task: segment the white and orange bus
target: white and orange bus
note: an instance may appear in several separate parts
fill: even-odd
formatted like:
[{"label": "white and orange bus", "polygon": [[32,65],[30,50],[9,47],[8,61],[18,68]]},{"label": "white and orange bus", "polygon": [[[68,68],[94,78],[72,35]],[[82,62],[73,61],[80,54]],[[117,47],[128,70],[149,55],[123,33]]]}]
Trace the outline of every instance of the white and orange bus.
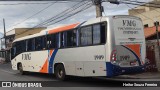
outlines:
[{"label": "white and orange bus", "polygon": [[35,72],[44,73],[55,74],[58,79],[63,80],[68,76],[80,76],[85,77],[104,76],[111,77],[123,74],[126,74],[142,72],[144,71],[144,67],[146,55],[145,51],[145,39],[144,35],[143,26],[141,19],[136,17],[125,15],[116,15],[118,16],[99,17],[101,18],[92,19],[82,23],[78,23],[67,25],[49,30],[45,30],[40,32],[40,33],[27,36],[14,40],[11,51],[11,61],[13,70],[19,70],[22,75],[26,72]]}]

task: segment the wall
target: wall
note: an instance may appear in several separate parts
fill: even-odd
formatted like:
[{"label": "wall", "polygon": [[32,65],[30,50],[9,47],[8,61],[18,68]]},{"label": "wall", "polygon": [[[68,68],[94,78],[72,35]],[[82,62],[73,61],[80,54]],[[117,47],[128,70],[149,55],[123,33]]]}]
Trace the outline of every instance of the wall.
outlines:
[{"label": "wall", "polygon": [[160,52],[160,47],[158,47],[157,42],[156,40],[148,40],[147,42],[146,40],[146,45],[149,46],[153,46],[153,49],[155,54],[154,58],[155,56],[155,62],[157,70],[160,72],[160,57],[159,50]]},{"label": "wall", "polygon": [[31,35],[37,33],[38,33],[43,30],[47,28],[46,27],[42,27],[40,28],[15,28],[15,32],[16,36],[15,34],[15,39],[26,36]]}]

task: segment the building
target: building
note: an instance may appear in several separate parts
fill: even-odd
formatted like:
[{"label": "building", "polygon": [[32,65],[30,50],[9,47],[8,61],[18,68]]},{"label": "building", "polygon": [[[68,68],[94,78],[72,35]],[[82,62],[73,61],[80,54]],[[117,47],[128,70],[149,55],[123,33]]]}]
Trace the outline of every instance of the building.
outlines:
[{"label": "building", "polygon": [[[1,38],[0,42],[1,40],[0,58],[5,58],[6,61],[10,61],[10,49],[12,46],[12,44],[13,40],[18,38],[30,35],[41,32],[43,30],[47,28],[45,27],[41,27],[39,28],[15,28],[7,32],[6,33],[6,42],[5,42],[4,37],[2,38]],[[5,46],[5,43],[7,44]]]},{"label": "building", "polygon": [[38,33],[43,30],[47,28],[45,27],[41,27],[39,28],[15,28],[7,32],[6,33],[6,49],[10,49],[12,44],[13,40],[18,38],[30,35],[37,33]]},{"label": "building", "polygon": [[[151,7],[139,6],[133,9],[131,9],[128,11],[129,15],[131,15],[139,17],[142,19],[144,26],[145,27],[151,27],[155,26],[155,22],[157,21],[160,22],[160,8]],[[160,4],[160,0],[155,0],[151,2],[150,1],[147,5],[150,6],[151,6],[151,5],[151,4],[148,4],[151,3],[155,3],[156,4]],[[152,5],[152,7],[154,5],[152,4]]]},{"label": "building", "polygon": [[[153,40],[157,39],[156,29],[155,25],[156,27],[156,23],[157,21],[159,26],[160,24],[159,25],[160,19],[160,8],[151,7],[139,6],[133,9],[131,9],[128,11],[129,15],[136,16],[136,17],[140,17],[142,20],[144,27],[144,31],[146,39],[147,40]],[[153,3],[156,4],[160,4],[160,0],[153,0],[153,1],[146,4],[149,6]],[[159,36],[160,38],[160,25],[158,28]]]}]

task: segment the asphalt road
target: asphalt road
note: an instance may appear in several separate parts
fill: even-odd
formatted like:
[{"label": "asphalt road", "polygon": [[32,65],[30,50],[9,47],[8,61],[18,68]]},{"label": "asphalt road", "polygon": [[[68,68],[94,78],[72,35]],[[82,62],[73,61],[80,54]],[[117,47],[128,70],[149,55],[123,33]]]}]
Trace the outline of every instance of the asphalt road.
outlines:
[{"label": "asphalt road", "polygon": [[[114,90],[129,90],[127,89],[134,90],[140,90],[142,89],[149,90],[153,88],[158,90],[160,89],[160,87],[118,87],[123,85],[119,85],[122,84],[126,82],[126,83],[132,79],[128,79],[106,78],[88,78],[76,77],[72,77],[67,81],[64,82],[56,80],[55,76],[53,75],[44,74],[34,73],[30,73],[26,75],[20,75],[18,71],[13,71],[10,64],[0,64],[0,81],[14,81],[27,82],[38,81],[42,82],[46,82],[47,85],[48,83],[48,81],[51,86],[53,85],[53,87],[49,87],[35,88],[31,88],[34,90],[67,90],[74,90],[72,89],[81,90]],[[0,90],[28,90],[28,88],[7,88],[1,87]],[[134,78],[133,82],[135,80]]]}]

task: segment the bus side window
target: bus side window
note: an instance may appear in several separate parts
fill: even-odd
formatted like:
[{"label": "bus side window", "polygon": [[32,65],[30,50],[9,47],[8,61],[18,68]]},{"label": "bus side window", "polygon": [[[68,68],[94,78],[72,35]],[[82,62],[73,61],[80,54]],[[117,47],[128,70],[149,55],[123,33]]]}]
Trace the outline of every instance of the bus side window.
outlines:
[{"label": "bus side window", "polygon": [[38,37],[36,38],[35,39],[35,50],[42,50],[42,37]]},{"label": "bus side window", "polygon": [[91,45],[92,45],[92,26],[88,26],[86,27],[82,27],[80,30],[80,45],[84,46]]},{"label": "bus side window", "polygon": [[50,48],[55,48],[55,39],[56,41],[55,37],[56,38],[54,33],[53,35],[52,33],[51,38]]},{"label": "bus side window", "polygon": [[22,41],[21,42],[22,49],[21,52],[25,52],[26,50],[26,40]]},{"label": "bus side window", "polygon": [[76,37],[77,39],[76,34],[76,30],[70,30],[72,31],[67,31],[66,34],[66,45],[67,47],[76,46],[77,41],[76,43],[77,40]]},{"label": "bus side window", "polygon": [[105,23],[101,23],[101,43],[106,43],[107,33],[105,32],[107,32],[106,28],[107,29],[106,25],[107,25],[106,21]]},{"label": "bus side window", "polygon": [[52,38],[52,42],[53,48],[58,48],[58,42],[59,38],[58,34],[54,34]]},{"label": "bus side window", "polygon": [[100,44],[101,42],[101,31],[100,24],[95,24],[97,25],[93,25],[93,44]]},{"label": "bus side window", "polygon": [[18,55],[19,54],[21,49],[23,48],[21,48],[21,44],[22,43],[18,42],[16,44],[16,48],[17,52],[16,50],[16,55]]},{"label": "bus side window", "polygon": [[27,51],[34,51],[35,49],[35,39],[34,38],[32,39],[27,40]]},{"label": "bus side window", "polygon": [[46,50],[46,43],[47,39],[46,41],[46,36],[43,36],[42,39],[42,49],[45,50]]},{"label": "bus side window", "polygon": [[50,49],[51,41],[51,35],[47,35],[47,49]]},{"label": "bus side window", "polygon": [[52,34],[47,36],[47,48],[49,49],[58,48],[59,46],[59,41],[58,43],[59,39],[59,34],[58,33],[56,34]]},{"label": "bus side window", "polygon": [[60,33],[60,37],[61,41],[60,39],[61,43],[61,48],[67,47],[66,46],[66,42],[67,44],[66,39],[66,32],[62,32]]},{"label": "bus side window", "polygon": [[30,51],[31,49],[30,50],[31,46],[30,44],[29,46],[30,41],[28,40],[26,40],[26,51]]},{"label": "bus side window", "polygon": [[33,39],[35,38],[31,39],[32,44],[31,42],[32,45],[32,47],[31,51],[34,51],[35,49],[35,39]]},{"label": "bus side window", "polygon": [[73,40],[73,33],[72,32],[74,31],[67,31],[66,34],[66,39],[67,37],[66,41],[66,45],[67,47],[71,47],[73,43],[72,44]]},{"label": "bus side window", "polygon": [[16,43],[14,43],[12,44],[11,53],[11,61],[16,55]]},{"label": "bus side window", "polygon": [[77,46],[77,30],[73,30],[73,41],[72,39],[73,43],[72,41],[73,46]]},{"label": "bus side window", "polygon": [[60,39],[60,33],[57,33],[56,36],[56,40],[55,45],[56,43],[56,48],[60,48],[60,42],[61,44]]}]

